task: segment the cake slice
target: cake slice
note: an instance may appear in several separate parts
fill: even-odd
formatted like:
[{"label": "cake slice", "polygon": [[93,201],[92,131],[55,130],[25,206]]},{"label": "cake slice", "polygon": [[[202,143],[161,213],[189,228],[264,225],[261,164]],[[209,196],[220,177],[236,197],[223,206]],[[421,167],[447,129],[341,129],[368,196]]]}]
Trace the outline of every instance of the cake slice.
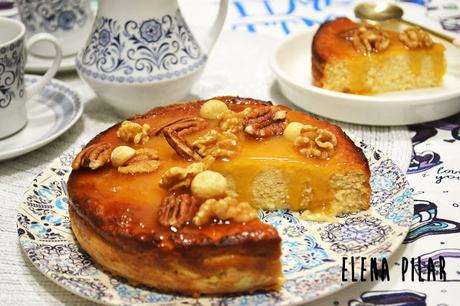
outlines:
[{"label": "cake slice", "polygon": [[369,95],[392,91],[441,86],[446,69],[444,54],[445,49],[443,45],[433,42],[428,34],[419,28],[409,28],[400,33],[385,30],[379,26],[356,23],[347,18],[337,18],[323,24],[315,34],[312,44],[312,73],[315,86],[335,91],[357,94]]}]

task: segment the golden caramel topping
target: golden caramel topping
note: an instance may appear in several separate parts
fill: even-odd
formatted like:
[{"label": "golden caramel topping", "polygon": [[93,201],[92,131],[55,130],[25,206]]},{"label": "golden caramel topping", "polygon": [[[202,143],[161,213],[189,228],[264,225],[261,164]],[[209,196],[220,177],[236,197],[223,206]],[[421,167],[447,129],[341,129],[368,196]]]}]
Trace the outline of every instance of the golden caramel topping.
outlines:
[{"label": "golden caramel topping", "polygon": [[238,139],[236,135],[229,131],[225,131],[221,133],[213,129],[206,134],[200,137],[193,142],[192,146],[197,149],[198,155],[203,156],[224,157],[229,158],[233,156],[237,153],[238,149]]},{"label": "golden caramel topping", "polygon": [[257,212],[249,203],[245,202],[240,202],[236,199],[231,197],[227,197],[222,199],[209,199],[204,202],[200,207],[198,211],[193,219],[193,224],[200,226],[209,223],[214,218],[221,220],[232,220],[236,222],[246,222],[257,218]]},{"label": "golden caramel topping", "polygon": [[110,162],[111,153],[113,148],[111,144],[105,143],[100,143],[98,144],[94,144],[87,147],[82,150],[75,158],[72,164],[72,169],[77,170],[82,167],[86,167],[94,170],[99,168]]},{"label": "golden caramel topping", "polygon": [[411,49],[424,48],[431,47],[433,44],[433,42],[430,35],[426,32],[420,28],[416,27],[412,27],[405,30],[401,33],[400,32],[399,37],[400,41],[404,43],[404,45]]},{"label": "golden caramel topping", "polygon": [[337,141],[336,136],[327,130],[318,128],[310,125],[304,125],[301,130],[299,136],[295,139],[294,143],[297,148],[302,155],[308,157],[313,157],[323,159],[325,159],[329,157],[333,154],[335,146],[337,145]]},{"label": "golden caramel topping", "polygon": [[137,123],[129,121],[124,121],[119,128],[117,132],[117,136],[121,139],[126,142],[131,142],[134,144],[144,144],[149,141],[149,133],[151,129],[150,125],[146,124],[141,125]]}]

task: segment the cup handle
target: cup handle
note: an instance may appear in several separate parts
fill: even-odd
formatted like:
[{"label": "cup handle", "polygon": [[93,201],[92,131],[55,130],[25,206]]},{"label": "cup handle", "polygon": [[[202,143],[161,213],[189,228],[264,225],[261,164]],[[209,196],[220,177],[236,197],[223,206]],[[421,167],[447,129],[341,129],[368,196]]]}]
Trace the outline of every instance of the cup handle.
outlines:
[{"label": "cup handle", "polygon": [[228,8],[228,0],[220,0],[220,4],[218,13],[213,25],[207,36],[205,38],[203,42],[203,48],[206,52],[206,54],[209,54],[214,46],[222,30],[224,23],[226,19]]},{"label": "cup handle", "polygon": [[61,62],[62,58],[62,49],[59,42],[53,35],[46,33],[40,33],[31,37],[26,43],[27,54],[31,47],[35,44],[40,41],[46,41],[50,42],[53,46],[55,50],[55,57],[53,62],[50,68],[46,72],[35,84],[31,85],[26,88],[26,94],[27,100],[33,96],[41,91],[50,80],[54,77],[57,72]]}]

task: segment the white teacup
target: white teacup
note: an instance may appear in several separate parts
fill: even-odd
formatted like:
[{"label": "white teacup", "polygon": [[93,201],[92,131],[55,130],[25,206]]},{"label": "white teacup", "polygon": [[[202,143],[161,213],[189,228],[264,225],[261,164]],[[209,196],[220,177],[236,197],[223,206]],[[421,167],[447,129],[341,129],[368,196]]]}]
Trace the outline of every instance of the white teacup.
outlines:
[{"label": "white teacup", "polygon": [[[62,50],[57,40],[52,35],[43,33],[32,36],[25,45],[25,26],[18,21],[0,17],[0,138],[6,137],[20,130],[27,122],[26,101],[35,94],[41,91],[46,84],[53,78],[59,67],[62,56]],[[55,58],[53,64],[39,81],[25,88],[24,79],[24,68],[26,60],[26,50],[39,42],[46,42],[54,47]]]},{"label": "white teacup", "polygon": [[[90,0],[16,0],[19,13],[22,21],[26,27],[28,37],[38,33],[49,33],[55,36],[61,44],[63,56],[75,55],[82,47],[85,43],[89,35],[93,19]],[[29,51],[35,55],[45,57],[54,57],[54,51],[49,44],[39,43]]]}]

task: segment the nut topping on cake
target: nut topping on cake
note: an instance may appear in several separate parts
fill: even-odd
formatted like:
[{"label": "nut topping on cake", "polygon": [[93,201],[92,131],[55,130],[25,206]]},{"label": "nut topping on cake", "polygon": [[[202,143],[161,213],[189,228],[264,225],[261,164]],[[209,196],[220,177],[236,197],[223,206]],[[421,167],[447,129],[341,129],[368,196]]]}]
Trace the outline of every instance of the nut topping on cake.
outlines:
[{"label": "nut topping on cake", "polygon": [[226,195],[227,187],[227,179],[223,175],[219,173],[214,171],[206,170],[196,175],[191,184],[191,188],[192,194],[199,198],[204,199],[217,198]]},{"label": "nut topping on cake", "polygon": [[128,146],[119,146],[115,148],[114,148],[112,152],[111,153],[111,162],[113,166],[117,167],[121,166],[127,162],[129,160],[136,155],[136,150]]},{"label": "nut topping on cake", "polygon": [[243,130],[243,121],[246,115],[250,112],[250,108],[246,108],[241,112],[236,112],[230,111],[224,112],[218,115],[217,119],[219,120],[219,126],[221,130],[236,133]]},{"label": "nut topping on cake", "polygon": [[283,135],[283,136],[289,140],[294,141],[299,136],[301,131],[303,127],[303,124],[299,122],[290,122],[286,127],[284,130]]},{"label": "nut topping on cake", "polygon": [[201,160],[203,161],[190,164],[187,168],[177,167],[173,167],[167,170],[162,176],[159,183],[160,187],[165,188],[170,190],[174,190],[183,187],[187,188],[190,187],[192,181],[195,176],[200,173],[208,169],[214,161],[214,157],[209,156]]},{"label": "nut topping on cake", "polygon": [[240,202],[236,199],[231,197],[227,197],[222,199],[208,199],[200,206],[198,211],[193,219],[193,224],[200,226],[211,222],[212,219],[215,218],[219,220],[232,220],[236,222],[246,222],[257,218],[257,212],[249,203],[245,202]]},{"label": "nut topping on cake", "polygon": [[201,157],[184,138],[179,135],[177,131],[169,127],[164,129],[163,134],[165,138],[168,143],[174,150],[179,156],[187,160],[200,160]]},{"label": "nut topping on cake", "polygon": [[149,173],[154,171],[158,169],[160,165],[159,157],[158,156],[157,151],[151,148],[142,148],[135,151],[135,155],[133,156],[118,167],[118,172],[125,174],[130,174]]},{"label": "nut topping on cake", "polygon": [[158,215],[158,220],[161,225],[166,226],[170,226],[179,227],[192,220],[196,213],[199,207],[199,204],[195,197],[189,194],[171,194],[163,199],[160,205]]},{"label": "nut topping on cake", "polygon": [[313,157],[322,159],[326,159],[330,157],[333,153],[337,142],[336,136],[329,131],[324,129],[320,129],[310,125],[304,125],[301,130],[299,136],[295,139],[294,143],[297,148],[301,154],[307,157]]},{"label": "nut topping on cake", "polygon": [[425,31],[420,28],[416,27],[412,27],[405,30],[399,34],[399,37],[400,41],[404,43],[404,45],[411,49],[424,48],[431,47],[433,44],[433,42],[430,35]]},{"label": "nut topping on cake", "polygon": [[178,155],[187,160],[200,160],[201,156],[195,151],[195,149],[182,137],[202,130],[206,128],[207,124],[206,120],[197,117],[193,117],[180,121],[168,126],[163,129],[163,134],[166,140],[171,147],[175,150]]},{"label": "nut topping on cake", "polygon": [[282,135],[286,124],[286,116],[287,112],[284,110],[277,110],[276,108],[268,106],[252,110],[245,116],[243,123],[244,131],[248,134],[252,136],[264,138],[278,135]]},{"label": "nut topping on cake", "polygon": [[141,124],[129,121],[124,121],[119,128],[117,132],[117,136],[121,139],[126,142],[131,142],[135,144],[145,144],[150,139],[149,134],[151,129],[150,125],[146,124],[141,125]]},{"label": "nut topping on cake", "polygon": [[229,110],[226,104],[226,103],[216,99],[211,99],[206,102],[201,106],[200,111],[200,116],[206,119],[212,119],[210,120],[218,119],[218,116],[223,113],[228,111]]},{"label": "nut topping on cake", "polygon": [[97,143],[99,144],[94,144],[87,147],[82,150],[75,158],[72,164],[72,169],[77,170],[83,167],[89,168],[93,170],[97,169],[101,167],[110,162],[111,154],[113,148],[111,144],[107,143]]},{"label": "nut topping on cake", "polygon": [[206,128],[208,125],[207,121],[201,118],[197,117],[192,117],[190,118],[186,118],[182,120],[176,122],[166,127],[165,126],[163,131],[167,129],[171,129],[177,132],[179,136],[184,136],[189,135],[202,130]]},{"label": "nut topping on cake", "polygon": [[229,131],[219,132],[213,129],[205,135],[201,136],[192,143],[193,148],[195,148],[200,156],[205,156],[222,157],[229,158],[233,156],[237,153],[238,149],[238,139],[236,135]]},{"label": "nut topping on cake", "polygon": [[375,25],[362,25],[358,29],[350,31],[344,34],[345,38],[351,41],[356,51],[360,53],[366,54],[375,53],[383,51],[389,47],[390,41],[388,33],[383,30],[382,27]]}]

